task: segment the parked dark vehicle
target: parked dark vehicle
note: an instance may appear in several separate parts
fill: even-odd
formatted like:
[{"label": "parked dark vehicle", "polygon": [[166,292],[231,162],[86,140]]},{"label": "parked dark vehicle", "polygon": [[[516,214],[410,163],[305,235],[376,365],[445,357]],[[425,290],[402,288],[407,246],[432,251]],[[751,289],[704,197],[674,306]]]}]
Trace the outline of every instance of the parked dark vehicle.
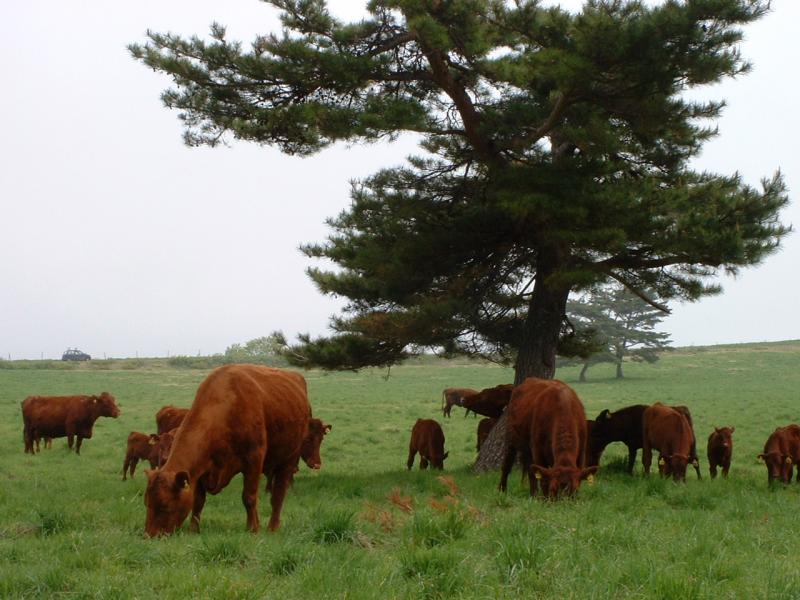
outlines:
[{"label": "parked dark vehicle", "polygon": [[88,354],[81,351],[76,348],[69,348],[62,354],[62,361],[80,361],[91,360],[91,356]]}]

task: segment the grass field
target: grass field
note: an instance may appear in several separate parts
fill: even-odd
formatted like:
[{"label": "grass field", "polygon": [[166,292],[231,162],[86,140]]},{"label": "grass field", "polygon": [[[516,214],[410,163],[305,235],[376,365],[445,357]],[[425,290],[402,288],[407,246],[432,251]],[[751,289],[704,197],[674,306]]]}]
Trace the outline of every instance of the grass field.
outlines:
[{"label": "grass field", "polygon": [[[199,535],[183,533],[159,540],[144,539],[143,473],[121,482],[126,436],[132,430],[153,432],[155,410],[167,403],[188,406],[205,371],[167,369],[160,363],[71,369],[0,369],[0,598],[448,598],[703,598],[800,599],[800,484],[768,489],[765,467],[755,459],[773,428],[800,420],[800,342],[687,349],[668,353],[654,366],[627,365],[625,381],[616,381],[610,365],[591,368],[588,383],[577,384],[577,369],[561,370],[557,376],[574,386],[592,418],[602,409],[659,401],[690,406],[694,418],[703,473],[701,482],[690,471],[685,485],[642,476],[640,462],[633,478],[623,473],[625,447],[616,443],[607,450],[594,486],[583,485],[577,499],[553,502],[530,499],[515,470],[506,496],[497,492],[498,473],[473,476],[476,420],[455,407],[450,421],[440,417],[441,389],[452,386],[481,388],[512,380],[511,371],[479,363],[426,361],[393,369],[387,380],[384,371],[334,374],[306,373],[314,415],[334,425],[322,448],[323,470],[316,474],[302,466],[286,499],[280,532],[247,534],[239,476],[219,495],[208,498]],[[55,440],[53,449],[34,456],[23,454],[20,400],[31,394],[98,393],[105,389],[115,395],[123,412],[118,420],[100,419],[79,457],[67,452],[65,438]],[[443,473],[404,470],[410,429],[417,417],[437,418],[443,425],[450,454]],[[710,481],[704,447],[713,426],[736,425],[730,479]],[[259,509],[264,524],[270,508],[262,493]]]}]

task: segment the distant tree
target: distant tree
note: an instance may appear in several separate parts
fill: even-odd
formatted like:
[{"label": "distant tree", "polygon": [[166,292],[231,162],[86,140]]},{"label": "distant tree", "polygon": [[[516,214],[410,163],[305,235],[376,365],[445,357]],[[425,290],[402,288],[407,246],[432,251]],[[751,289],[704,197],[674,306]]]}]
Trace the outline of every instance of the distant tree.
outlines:
[{"label": "distant tree", "polygon": [[655,327],[665,316],[664,312],[655,308],[622,286],[597,286],[582,297],[568,302],[567,313],[578,327],[593,327],[601,341],[602,349],[582,361],[583,366],[580,375],[580,380],[585,381],[586,373],[590,366],[602,363],[612,363],[616,365],[616,378],[623,378],[623,359],[653,363],[658,360],[660,351],[669,348],[669,333],[655,331]]},{"label": "distant tree", "polygon": [[283,355],[286,347],[286,343],[282,333],[278,332],[274,332],[268,336],[251,339],[244,344],[233,344],[227,348],[224,354],[224,361],[230,363],[251,363],[273,365],[285,364],[286,361]]}]

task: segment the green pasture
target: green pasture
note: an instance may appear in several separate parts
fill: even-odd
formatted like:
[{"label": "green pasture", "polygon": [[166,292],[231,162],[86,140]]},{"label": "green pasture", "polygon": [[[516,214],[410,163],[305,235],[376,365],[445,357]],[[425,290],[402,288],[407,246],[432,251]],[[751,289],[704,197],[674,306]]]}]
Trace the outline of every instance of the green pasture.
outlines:
[{"label": "green pasture", "polygon": [[[633,478],[623,472],[625,449],[620,443],[609,447],[594,485],[584,485],[576,499],[556,502],[532,501],[515,470],[506,496],[497,492],[498,474],[472,475],[477,420],[455,407],[451,420],[440,417],[441,389],[452,386],[481,388],[511,381],[512,371],[484,363],[421,361],[386,371],[329,374],[306,372],[314,415],[334,425],[322,448],[323,470],[316,474],[302,466],[287,497],[280,532],[246,533],[240,478],[207,502],[199,534],[180,533],[167,539],[144,539],[143,466],[132,480],[120,480],[127,433],[155,430],[154,413],[165,403],[188,406],[207,371],[169,368],[162,362],[100,363],[72,368],[0,368],[0,598],[276,598],[281,600],[328,598],[481,598],[800,599],[800,485],[767,487],[766,469],[755,458],[774,427],[800,421],[800,342],[686,349],[666,354],[656,365],[626,365],[626,380],[614,380],[612,366],[592,367],[587,384],[577,384],[578,368],[561,370],[558,375],[577,389],[591,419],[602,409],[659,401],[690,406],[694,419],[703,474],[701,482],[690,472],[685,485],[642,476],[640,462]],[[66,439],[55,440],[53,449],[32,457],[23,453],[20,401],[30,394],[98,393],[106,389],[117,397],[122,413],[118,420],[100,419],[79,457],[66,451]],[[437,418],[443,425],[450,454],[443,472],[405,471],[410,428],[418,417]],[[735,425],[733,462],[729,479],[710,481],[704,447],[712,426]],[[268,496],[262,495],[259,507],[263,525],[269,514]]]}]

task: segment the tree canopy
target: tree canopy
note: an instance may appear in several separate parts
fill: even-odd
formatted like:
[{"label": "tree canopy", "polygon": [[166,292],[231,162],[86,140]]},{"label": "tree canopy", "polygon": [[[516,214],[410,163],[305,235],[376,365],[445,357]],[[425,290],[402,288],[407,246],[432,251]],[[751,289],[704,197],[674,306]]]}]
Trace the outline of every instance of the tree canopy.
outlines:
[{"label": "tree canopy", "polygon": [[173,78],[175,86],[162,95],[165,106],[181,111],[186,143],[214,145],[228,137],[276,146],[290,154],[308,155],[339,141],[376,143],[410,131],[421,135],[421,154],[402,167],[382,171],[352,186],[352,207],[328,221],[332,231],[327,240],[303,247],[308,256],[332,259],[338,270],[311,269],[309,274],[322,292],[350,299],[343,314],[333,319],[333,336],[317,340],[304,335],[289,355],[298,363],[336,369],[391,364],[422,348],[479,355],[515,364],[517,382],[530,375],[553,377],[556,354],[584,354],[586,347],[564,319],[568,294],[611,279],[653,306],[666,310],[655,298],[692,300],[720,291],[710,278],[760,262],[777,247],[788,230],[777,218],[788,197],[779,171],[752,188],[738,176],[693,171],[690,162],[715,132],[724,101],[694,101],[684,92],[748,72],[749,64],[740,56],[741,27],[763,16],[770,6],[766,0],[670,0],[651,6],[636,0],[589,0],[578,14],[532,0],[370,0],[366,19],[344,23],[328,13],[324,0],[269,0],[282,14],[283,31],[258,37],[247,47],[227,39],[224,27],[213,24],[210,39],[148,32],[149,42],[131,45],[132,56]]}]

